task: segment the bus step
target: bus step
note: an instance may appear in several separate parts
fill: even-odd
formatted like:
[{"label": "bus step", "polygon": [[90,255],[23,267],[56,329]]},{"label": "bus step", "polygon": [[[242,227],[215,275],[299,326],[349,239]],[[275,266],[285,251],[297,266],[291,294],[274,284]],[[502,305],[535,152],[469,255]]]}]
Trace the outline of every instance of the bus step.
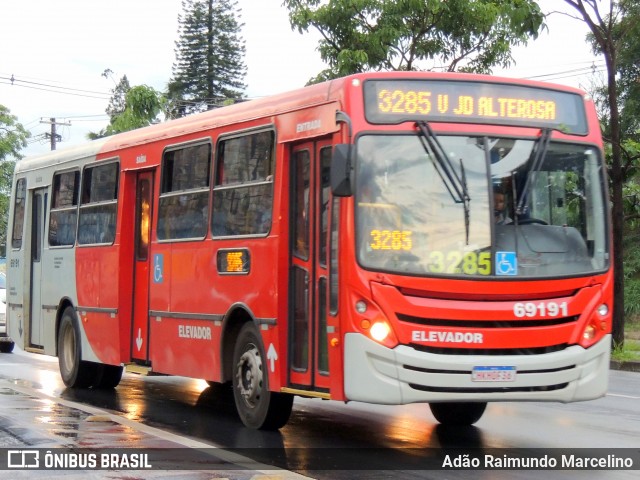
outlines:
[{"label": "bus step", "polygon": [[150,366],[147,366],[135,364],[125,364],[125,372],[137,374],[145,376],[152,376],[159,375],[152,371]]}]

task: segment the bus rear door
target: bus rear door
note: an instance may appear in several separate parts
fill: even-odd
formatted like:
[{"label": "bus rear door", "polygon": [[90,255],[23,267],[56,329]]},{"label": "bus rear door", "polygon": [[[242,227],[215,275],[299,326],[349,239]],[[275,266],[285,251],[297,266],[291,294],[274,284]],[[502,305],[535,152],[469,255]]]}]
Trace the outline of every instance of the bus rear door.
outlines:
[{"label": "bus rear door", "polygon": [[131,356],[134,360],[145,362],[149,359],[149,307],[150,257],[149,253],[151,229],[153,183],[154,179],[152,171],[145,171],[137,174],[136,189],[136,198],[134,272],[132,337],[132,349]]},{"label": "bus rear door", "polygon": [[47,199],[48,197],[47,189],[37,189],[31,192],[31,217],[30,234],[31,242],[30,265],[30,302],[28,339],[29,347],[36,348],[43,348],[44,342],[43,334],[44,328],[42,293],[41,285],[43,272],[42,265],[42,256],[44,244],[44,237]]}]

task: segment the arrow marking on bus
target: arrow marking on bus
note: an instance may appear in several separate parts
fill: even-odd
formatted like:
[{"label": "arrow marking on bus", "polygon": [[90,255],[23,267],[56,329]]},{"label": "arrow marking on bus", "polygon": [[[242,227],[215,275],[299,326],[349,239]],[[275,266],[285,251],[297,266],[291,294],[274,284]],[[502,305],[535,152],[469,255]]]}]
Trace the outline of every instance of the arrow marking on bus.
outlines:
[{"label": "arrow marking on bus", "polygon": [[138,331],[138,336],[136,339],[136,343],[138,351],[140,351],[142,346],[143,340],[142,336],[141,335],[141,328],[139,328]]},{"label": "arrow marking on bus", "polygon": [[275,348],[272,342],[269,346],[267,354],[267,359],[269,360],[270,364],[270,368],[271,372],[275,372],[275,362],[278,358],[278,355]]}]

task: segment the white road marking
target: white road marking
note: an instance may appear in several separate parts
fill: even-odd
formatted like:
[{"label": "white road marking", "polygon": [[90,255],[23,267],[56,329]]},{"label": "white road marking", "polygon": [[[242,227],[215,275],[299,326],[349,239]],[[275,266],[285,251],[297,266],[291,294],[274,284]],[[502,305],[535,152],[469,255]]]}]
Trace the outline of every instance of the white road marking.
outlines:
[{"label": "white road marking", "polygon": [[618,394],[608,393],[607,392],[606,396],[617,397],[621,398],[634,399],[640,399],[640,396],[634,396]]},{"label": "white road marking", "polygon": [[225,450],[214,444],[206,443],[161,430],[91,406],[78,403],[50,395],[29,387],[12,383],[0,378],[0,386],[12,389],[23,394],[41,398],[100,417],[156,437],[164,439],[189,448],[198,449],[216,449],[215,457],[257,472],[259,480],[260,475],[265,475],[269,478],[273,477],[285,480],[308,480],[310,477],[257,462],[247,457]]}]

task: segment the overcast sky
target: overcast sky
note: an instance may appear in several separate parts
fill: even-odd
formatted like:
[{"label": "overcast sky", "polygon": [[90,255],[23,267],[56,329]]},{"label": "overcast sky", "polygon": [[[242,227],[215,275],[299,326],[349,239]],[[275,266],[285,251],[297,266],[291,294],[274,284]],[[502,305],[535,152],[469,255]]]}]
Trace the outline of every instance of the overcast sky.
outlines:
[{"label": "overcast sky", "polygon": [[[0,100],[37,139],[50,129],[40,121],[51,117],[72,125],[58,128],[64,139],[58,148],[84,142],[87,131],[98,131],[109,123],[105,112],[115,80],[126,74],[131,85],[145,84],[163,91],[171,75],[181,0],[110,0],[106,2],[91,0],[4,0],[0,17]],[[318,37],[316,33],[301,35],[291,30],[282,0],[239,0],[244,28],[241,35],[246,40],[247,97],[254,98],[301,87],[324,67],[316,50]],[[512,77],[540,79],[585,88],[589,88],[591,67],[602,70],[603,61],[594,57],[585,42],[586,25],[557,13],[548,19],[549,30],[527,46],[515,49],[516,66],[507,71],[497,70],[493,73]],[[24,154],[44,153],[50,149],[48,141],[33,141]],[[563,6],[559,0],[539,0],[544,13]],[[100,75],[106,68],[114,71],[114,79],[105,79]]]}]

